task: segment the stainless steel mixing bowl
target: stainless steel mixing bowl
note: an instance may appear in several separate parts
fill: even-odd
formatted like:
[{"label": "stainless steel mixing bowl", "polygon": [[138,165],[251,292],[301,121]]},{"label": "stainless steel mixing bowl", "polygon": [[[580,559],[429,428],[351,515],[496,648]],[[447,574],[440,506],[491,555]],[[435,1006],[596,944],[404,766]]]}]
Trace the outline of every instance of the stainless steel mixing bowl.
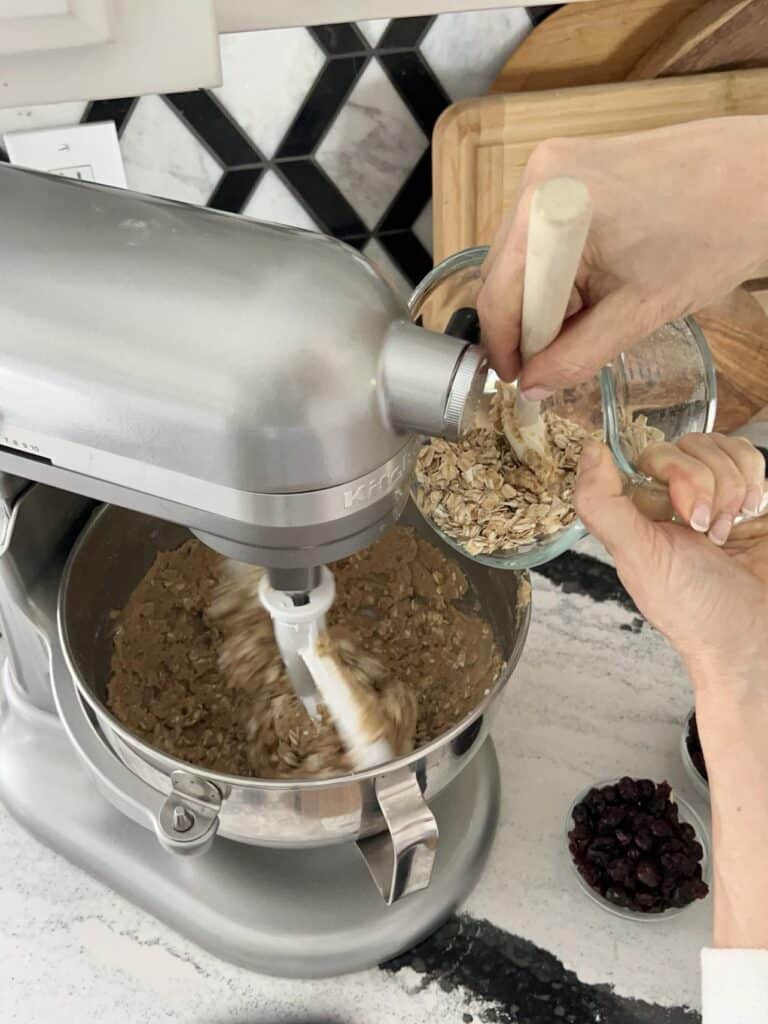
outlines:
[{"label": "stainless steel mixing bowl", "polygon": [[431,816],[425,803],[449,784],[482,746],[499,698],[521,655],[530,619],[529,585],[525,574],[496,573],[449,550],[410,505],[401,520],[460,564],[470,581],[471,596],[493,628],[504,662],[498,678],[488,681],[489,693],[474,711],[448,733],[413,754],[366,772],[326,780],[278,781],[224,775],[183,762],[153,749],[120,724],[105,704],[112,648],[111,611],[122,608],[159,551],[172,550],[191,537],[184,528],[109,505],[95,513],[73,549],[62,580],[59,598],[59,633],[69,669],[95,724],[118,758],[136,775],[160,793],[187,795],[212,795],[214,808],[218,803],[218,834],[243,842],[277,847],[309,847],[365,838],[393,828],[392,815],[413,837]]}]

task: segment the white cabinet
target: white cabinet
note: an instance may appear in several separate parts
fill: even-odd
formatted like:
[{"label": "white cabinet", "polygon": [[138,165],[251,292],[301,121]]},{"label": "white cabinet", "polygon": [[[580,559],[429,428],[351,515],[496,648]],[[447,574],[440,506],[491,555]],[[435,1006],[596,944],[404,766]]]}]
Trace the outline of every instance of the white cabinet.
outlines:
[{"label": "white cabinet", "polygon": [[[267,27],[329,23],[387,17],[401,17],[458,11],[520,6],[543,6],[551,0],[473,0],[214,0],[220,32],[232,32]],[[589,0],[575,0],[575,2],[589,2]]]},{"label": "white cabinet", "polygon": [[[175,92],[221,84],[217,34],[283,26],[430,14],[450,11],[523,5],[492,0],[0,0],[0,107],[16,107],[75,100],[108,98],[159,92]],[[528,0],[528,5],[540,5],[544,0]]]},{"label": "white cabinet", "polygon": [[72,100],[127,96],[155,92],[174,92],[220,84],[220,67],[216,18],[212,0],[0,0],[0,107],[28,106]]}]

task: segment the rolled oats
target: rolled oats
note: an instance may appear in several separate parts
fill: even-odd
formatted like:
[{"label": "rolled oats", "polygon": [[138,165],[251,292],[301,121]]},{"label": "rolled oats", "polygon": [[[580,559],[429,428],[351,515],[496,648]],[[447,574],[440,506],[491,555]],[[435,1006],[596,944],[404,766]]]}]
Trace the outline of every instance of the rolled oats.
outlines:
[{"label": "rolled oats", "polygon": [[[535,454],[523,465],[512,449],[509,436],[516,430],[513,418],[515,387],[498,381],[496,392],[474,428],[458,443],[433,438],[421,450],[416,466],[417,502],[421,510],[447,536],[459,542],[469,555],[513,552],[550,537],[572,524],[576,517],[573,502],[576,469],[587,434],[582,427],[548,410],[543,415],[551,456],[547,463]],[[650,442],[663,439],[661,432],[649,426],[644,416],[638,416],[621,435],[626,447],[635,456]]]}]

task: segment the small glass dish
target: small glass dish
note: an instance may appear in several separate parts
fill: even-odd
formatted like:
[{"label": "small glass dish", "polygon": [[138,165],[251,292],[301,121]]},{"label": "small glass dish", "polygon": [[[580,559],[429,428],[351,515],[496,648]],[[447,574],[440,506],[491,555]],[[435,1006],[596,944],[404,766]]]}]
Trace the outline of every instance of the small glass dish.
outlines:
[{"label": "small glass dish", "polygon": [[692,785],[700,796],[709,803],[710,796],[709,791],[708,782],[700,773],[692,760],[687,741],[691,722],[695,714],[695,709],[692,709],[686,718],[681,733],[681,758],[687,774]]},{"label": "small glass dish", "polygon": [[[623,353],[601,371],[600,375],[583,385],[557,393],[541,405],[601,436],[611,449],[619,469],[634,485],[647,480],[633,463],[634,455],[628,442],[630,424],[642,416],[650,427],[660,430],[666,440],[674,442],[689,432],[711,432],[716,415],[716,378],[713,360],[706,339],[692,317],[666,324],[628,352]],[[482,283],[480,272],[489,248],[477,247],[454,254],[434,268],[417,287],[409,302],[410,317],[428,329],[443,332],[456,309],[475,308]],[[487,566],[510,570],[529,569],[552,560],[574,546],[588,532],[578,519],[548,537],[511,550],[471,556],[460,542],[444,533],[431,519],[425,517],[444,541],[461,554]],[[490,370],[485,387],[486,395],[495,391],[497,376]],[[413,500],[419,506],[420,485],[414,480],[412,487]]]},{"label": "small glass dish", "polygon": [[[583,801],[591,790],[616,785],[620,780],[617,778],[590,784],[575,798],[568,810],[565,825],[565,852],[573,875],[584,893],[595,903],[611,914],[628,920],[646,923],[664,921],[677,916],[701,901],[695,900],[683,908],[672,907],[660,913],[646,913],[625,908],[612,903],[589,885],[579,872],[569,848],[568,834],[574,826],[572,815],[574,808]],[[701,862],[702,872],[702,879],[711,889],[711,857],[709,833],[703,821],[694,809],[673,790],[671,796],[672,801],[677,804],[679,821],[690,824],[696,832],[696,839],[702,845],[703,853]]]}]

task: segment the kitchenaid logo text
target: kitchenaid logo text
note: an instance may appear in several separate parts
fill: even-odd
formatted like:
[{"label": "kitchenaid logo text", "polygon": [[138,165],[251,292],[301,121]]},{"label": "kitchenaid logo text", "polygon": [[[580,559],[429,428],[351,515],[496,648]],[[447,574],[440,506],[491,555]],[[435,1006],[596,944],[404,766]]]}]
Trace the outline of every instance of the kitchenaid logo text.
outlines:
[{"label": "kitchenaid logo text", "polygon": [[410,452],[400,458],[398,462],[372,475],[352,488],[344,491],[344,506],[347,510],[368,505],[383,497],[398,486],[405,476],[410,466],[411,457]]}]

